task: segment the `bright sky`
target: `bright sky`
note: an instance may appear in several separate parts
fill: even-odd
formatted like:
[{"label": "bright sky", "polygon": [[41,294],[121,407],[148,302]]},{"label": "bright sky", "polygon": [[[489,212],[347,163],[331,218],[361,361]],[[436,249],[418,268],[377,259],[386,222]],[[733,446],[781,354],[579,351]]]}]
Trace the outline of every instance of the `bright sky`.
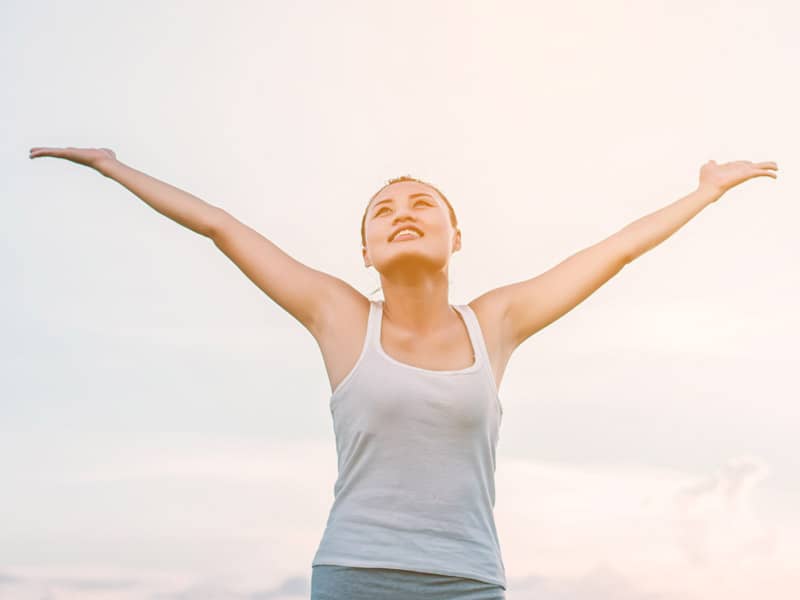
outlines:
[{"label": "bright sky", "polygon": [[252,284],[211,242],[155,212],[122,186],[84,167],[53,158],[27,159],[33,146],[111,147],[125,163],[226,209],[299,260],[344,279],[366,295],[380,283],[377,272],[363,267],[358,228],[369,197],[391,177],[409,174],[435,183],[454,202],[464,245],[450,262],[451,303],[466,303],[491,288],[536,276],[573,253],[693,191],[704,161],[777,161],[780,176],[750,180],[727,193],[663,243],[641,256],[575,309],[529,339],[513,354],[499,393],[505,409],[498,448],[496,517],[512,600],[795,599],[800,588],[800,454],[797,441],[800,316],[797,151],[798,7],[787,0],[739,4],[694,0],[663,2],[300,2],[16,2],[0,7],[2,151],[2,360],[0,364],[0,596],[24,600],[308,598],[312,561],[333,499],[336,459],[327,378],[316,341],[298,322]]}]

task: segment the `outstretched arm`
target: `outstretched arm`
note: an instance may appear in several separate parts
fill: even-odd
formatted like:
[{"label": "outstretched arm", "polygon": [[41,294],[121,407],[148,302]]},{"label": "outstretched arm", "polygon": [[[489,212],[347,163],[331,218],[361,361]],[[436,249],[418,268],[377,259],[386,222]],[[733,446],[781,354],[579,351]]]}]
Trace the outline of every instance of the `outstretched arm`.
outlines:
[{"label": "outstretched arm", "polygon": [[118,182],[132,192],[155,210],[187,228],[206,237],[211,237],[215,223],[221,219],[223,210],[204,201],[191,194],[120,162],[113,150],[106,148],[81,148],[69,147],[61,148],[35,147],[30,150],[30,159],[46,156],[65,159],[91,168],[105,176]]},{"label": "outstretched arm", "polygon": [[717,200],[729,189],[749,179],[760,176],[776,177],[777,164],[773,162],[753,163],[749,161],[738,161],[719,165],[712,160],[701,167],[698,187],[688,195],[661,209],[636,220],[607,238],[572,255],[549,270],[531,279],[503,286],[489,292],[486,296],[494,296],[493,301],[502,307],[505,342],[512,350],[532,335],[562,316],[584,300],[621,270],[625,265],[666,239],[707,206]]},{"label": "outstretched arm", "polygon": [[713,159],[701,167],[698,186],[693,192],[677,201],[626,226],[618,234],[626,256],[626,263],[631,261],[660,243],[670,236],[708,205],[718,200],[727,190],[754,177],[765,176],[776,178],[777,164],[773,162],[753,163],[749,161],[737,161],[718,165]]},{"label": "outstretched arm", "polygon": [[343,301],[348,301],[359,293],[341,279],[310,267],[295,259],[272,242],[225,211],[191,194],[120,162],[113,151],[107,148],[53,148],[37,147],[30,150],[30,158],[49,156],[63,159],[92,168],[121,184],[157,211],[183,226],[210,239],[246,276],[274,301],[302,324],[318,339],[324,329],[337,318],[336,312]]}]

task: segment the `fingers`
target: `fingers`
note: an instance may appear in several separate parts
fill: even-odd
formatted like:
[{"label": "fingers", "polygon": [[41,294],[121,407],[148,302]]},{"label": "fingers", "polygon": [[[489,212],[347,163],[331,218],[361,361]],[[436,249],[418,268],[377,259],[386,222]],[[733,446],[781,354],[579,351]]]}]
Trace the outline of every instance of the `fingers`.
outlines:
[{"label": "fingers", "polygon": [[30,149],[29,159],[40,156],[46,156],[51,155],[51,156],[55,154],[56,148],[40,147],[35,147]]},{"label": "fingers", "polygon": [[[755,162],[744,160],[739,160],[723,164],[736,165],[749,165],[759,169],[773,169],[777,170],[778,166],[776,162],[772,161],[760,162]],[[708,161],[713,163],[715,161]]]},{"label": "fingers", "polygon": [[752,163],[756,170],[756,176],[768,176],[777,179],[777,174],[774,172],[778,170],[777,162],[769,161],[765,161],[767,162]]},{"label": "fingers", "polygon": [[773,169],[777,170],[778,168],[777,163],[771,161],[761,162],[741,161],[737,161],[733,164],[738,164],[751,165],[756,168],[761,169]]},{"label": "fingers", "polygon": [[34,158],[42,156],[60,157],[63,158],[65,150],[69,150],[71,148],[43,147],[35,147],[30,149],[29,158]]}]

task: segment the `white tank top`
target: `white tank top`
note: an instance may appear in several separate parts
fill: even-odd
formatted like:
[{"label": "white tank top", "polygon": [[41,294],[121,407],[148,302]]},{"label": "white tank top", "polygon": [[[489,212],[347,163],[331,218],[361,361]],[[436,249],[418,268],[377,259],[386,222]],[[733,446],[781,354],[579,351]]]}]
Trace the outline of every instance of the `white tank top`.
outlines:
[{"label": "white tank top", "polygon": [[506,587],[505,570],[494,519],[496,449],[502,417],[502,408],[479,322],[469,305],[455,305],[468,330],[475,357],[473,365],[461,370],[429,370],[402,363],[385,353],[380,343],[383,301],[371,301],[366,337],[356,364],[335,389],[330,400],[338,458],[338,475],[334,488],[334,499],[323,535],[311,566],[322,564],[397,569],[470,578]]}]

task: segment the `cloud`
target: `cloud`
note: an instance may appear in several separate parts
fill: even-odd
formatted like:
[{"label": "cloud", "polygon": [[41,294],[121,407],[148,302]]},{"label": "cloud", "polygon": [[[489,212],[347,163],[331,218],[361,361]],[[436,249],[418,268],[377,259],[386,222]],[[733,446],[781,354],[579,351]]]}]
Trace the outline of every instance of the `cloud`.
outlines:
[{"label": "cloud", "polygon": [[48,585],[60,588],[77,590],[92,591],[103,591],[127,589],[136,587],[140,582],[133,580],[105,579],[91,578],[55,578],[51,577],[44,580]]},{"label": "cloud", "polygon": [[[307,576],[290,576],[275,585],[266,589],[243,591],[241,583],[226,581],[224,577],[203,577],[187,584],[170,584],[140,581],[125,594],[115,593],[131,586],[132,582],[99,575],[95,577],[11,577],[19,586],[15,588],[14,598],[46,598],[50,599],[91,600],[98,599],[131,600],[145,598],[153,600],[278,600],[294,600],[307,599],[310,592],[310,582]],[[582,600],[590,597],[594,600],[669,600],[666,596],[644,592],[618,571],[603,563],[581,575],[573,577],[557,577],[529,576],[515,579],[506,595],[515,600]]]},{"label": "cloud", "polygon": [[154,600],[261,600],[294,600],[307,599],[310,591],[310,582],[307,576],[292,576],[285,578],[276,585],[259,590],[242,591],[242,582],[229,581],[223,576],[205,576],[188,583],[174,578],[170,582],[162,577],[134,579],[122,579],[98,570],[95,576],[89,576],[85,572],[71,576],[60,574],[49,577],[44,571],[22,576],[0,574],[0,585],[6,585],[2,596],[22,600],[62,600],[140,600],[145,597]]},{"label": "cloud", "polygon": [[[172,434],[151,436],[117,445],[114,451],[96,455],[91,462],[75,461],[58,469],[61,481],[93,491],[99,487],[119,494],[115,504],[93,503],[87,512],[74,505],[65,513],[56,505],[47,505],[59,539],[81,539],[70,551],[88,558],[117,543],[140,564],[156,555],[170,557],[186,568],[164,569],[161,577],[135,570],[113,572],[104,567],[76,571],[43,564],[35,573],[6,569],[0,582],[12,598],[25,597],[16,590],[35,589],[74,598],[122,600],[154,596],[180,600],[206,597],[281,600],[308,596],[311,557],[324,527],[336,474],[335,447],[315,442],[280,442]],[[756,515],[755,507],[771,492],[762,485],[770,470],[763,459],[736,456],[707,475],[651,466],[571,464],[505,457],[498,462],[496,517],[509,584],[509,596],[518,599],[605,597],[618,599],[687,600],[702,597],[725,585],[728,600],[742,600],[766,580],[776,591],[773,600],[797,582],[792,531],[800,529],[791,512],[780,516],[780,539],[768,519]],[[88,537],[84,531],[93,525],[114,538]],[[59,514],[70,519],[68,530]]]},{"label": "cloud", "polygon": [[729,563],[732,558],[744,558],[752,556],[769,556],[775,553],[777,542],[777,532],[775,527],[765,524],[755,515],[753,507],[754,492],[758,484],[768,476],[769,468],[762,460],[751,457],[738,457],[731,459],[713,474],[688,483],[677,490],[674,497],[674,520],[677,539],[689,562],[696,566],[706,566],[715,561]]},{"label": "cloud", "polygon": [[17,583],[22,580],[18,577],[0,572],[0,586]]},{"label": "cloud", "polygon": [[176,586],[186,581],[185,575],[141,568],[126,569],[99,564],[78,566],[50,564],[41,566],[19,566],[0,575],[0,597],[21,600],[140,600]]},{"label": "cloud", "polygon": [[509,597],[513,589],[513,599],[518,600],[584,600],[588,598],[595,600],[669,600],[666,595],[645,591],[617,570],[605,564],[600,564],[581,575],[570,577],[558,577],[530,576],[515,580],[509,590]]},{"label": "cloud", "polygon": [[308,577],[300,576],[290,576],[275,586],[264,590],[244,592],[233,590],[231,585],[220,582],[204,582],[191,585],[181,591],[157,596],[157,598],[165,600],[206,600],[210,598],[221,600],[288,600],[307,599],[310,593],[310,583]]},{"label": "cloud", "polygon": [[[763,484],[770,470],[764,460],[753,457],[733,457],[708,475],[650,466],[578,465],[508,458],[498,466],[496,518],[507,572],[512,582],[509,589],[518,591],[532,585],[532,598],[596,597],[580,593],[582,583],[590,579],[595,584],[586,588],[602,589],[605,581],[613,590],[615,573],[621,578],[611,597],[660,598],[681,600],[724,597],[728,600],[743,600],[768,590],[772,599],[792,597],[790,590],[800,588],[795,556],[800,555],[796,533],[800,528],[793,511],[759,517],[754,508],[770,499],[774,508],[781,505]],[[534,580],[526,581],[524,573],[535,573]]]}]

